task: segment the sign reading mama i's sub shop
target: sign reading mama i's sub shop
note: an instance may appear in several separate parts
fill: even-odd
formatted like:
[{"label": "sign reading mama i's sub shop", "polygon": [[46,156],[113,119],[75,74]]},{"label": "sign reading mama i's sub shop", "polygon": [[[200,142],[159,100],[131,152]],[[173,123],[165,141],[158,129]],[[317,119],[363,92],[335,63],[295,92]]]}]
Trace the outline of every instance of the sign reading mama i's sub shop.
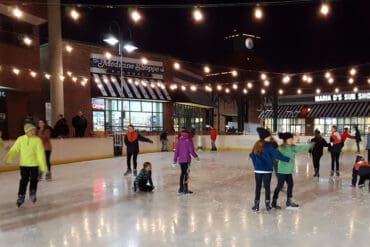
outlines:
[{"label": "sign reading mama i's sub shop", "polygon": [[334,102],[353,101],[370,101],[370,92],[360,92],[358,93],[345,93],[333,94],[329,94],[319,95],[315,96],[315,102],[328,102],[326,103]]}]

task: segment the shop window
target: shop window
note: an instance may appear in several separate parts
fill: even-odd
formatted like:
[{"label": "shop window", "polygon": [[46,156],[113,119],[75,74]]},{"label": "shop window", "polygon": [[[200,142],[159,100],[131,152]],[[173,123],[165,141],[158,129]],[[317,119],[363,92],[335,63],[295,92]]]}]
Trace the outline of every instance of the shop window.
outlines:
[{"label": "shop window", "polygon": [[142,102],[142,111],[145,112],[152,112],[153,108],[152,110],[152,104],[153,106],[152,102]]},{"label": "shop window", "polygon": [[141,111],[141,102],[139,101],[131,101],[130,104],[130,111],[137,111],[137,112]]}]

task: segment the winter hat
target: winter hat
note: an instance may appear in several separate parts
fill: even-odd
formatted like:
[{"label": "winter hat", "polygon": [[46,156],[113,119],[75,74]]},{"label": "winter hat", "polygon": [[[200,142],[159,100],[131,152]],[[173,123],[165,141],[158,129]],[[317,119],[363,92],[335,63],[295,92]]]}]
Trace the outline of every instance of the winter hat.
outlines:
[{"label": "winter hat", "polygon": [[316,134],[320,134],[321,132],[317,129],[313,132]]},{"label": "winter hat", "polygon": [[263,140],[268,137],[271,136],[270,132],[268,132],[265,128],[259,127],[256,129],[261,140]]},{"label": "winter hat", "polygon": [[293,138],[293,135],[291,133],[287,132],[283,133],[278,133],[278,137],[284,141],[285,143],[287,139]]},{"label": "winter hat", "polygon": [[27,133],[32,130],[36,129],[36,127],[32,124],[28,123],[24,125],[24,132]]}]

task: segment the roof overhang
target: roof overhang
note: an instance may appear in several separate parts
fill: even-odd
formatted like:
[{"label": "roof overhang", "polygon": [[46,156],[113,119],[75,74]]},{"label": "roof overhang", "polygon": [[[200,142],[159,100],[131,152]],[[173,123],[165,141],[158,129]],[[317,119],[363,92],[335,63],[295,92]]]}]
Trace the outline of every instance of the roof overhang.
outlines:
[{"label": "roof overhang", "polygon": [[[37,26],[46,22],[48,21],[44,19],[28,13],[22,10],[23,11],[23,15],[19,20],[23,21],[30,24]],[[2,4],[0,4],[0,14],[10,17],[16,20],[18,20],[19,19],[15,18],[9,10],[9,7],[13,7],[8,5]]]}]

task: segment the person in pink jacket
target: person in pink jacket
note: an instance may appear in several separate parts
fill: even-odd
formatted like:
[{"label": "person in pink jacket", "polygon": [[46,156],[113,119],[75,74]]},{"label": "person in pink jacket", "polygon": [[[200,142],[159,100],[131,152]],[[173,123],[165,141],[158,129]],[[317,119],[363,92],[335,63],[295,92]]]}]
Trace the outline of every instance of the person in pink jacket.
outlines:
[{"label": "person in pink jacket", "polygon": [[189,194],[194,193],[188,189],[188,181],[190,170],[191,156],[192,156],[198,160],[199,160],[198,156],[194,150],[194,148],[193,143],[191,139],[189,139],[189,134],[186,132],[182,132],[179,140],[176,146],[176,149],[174,155],[174,163],[175,165],[178,161],[179,163],[181,168],[180,183],[180,187],[178,191],[180,193]]}]

